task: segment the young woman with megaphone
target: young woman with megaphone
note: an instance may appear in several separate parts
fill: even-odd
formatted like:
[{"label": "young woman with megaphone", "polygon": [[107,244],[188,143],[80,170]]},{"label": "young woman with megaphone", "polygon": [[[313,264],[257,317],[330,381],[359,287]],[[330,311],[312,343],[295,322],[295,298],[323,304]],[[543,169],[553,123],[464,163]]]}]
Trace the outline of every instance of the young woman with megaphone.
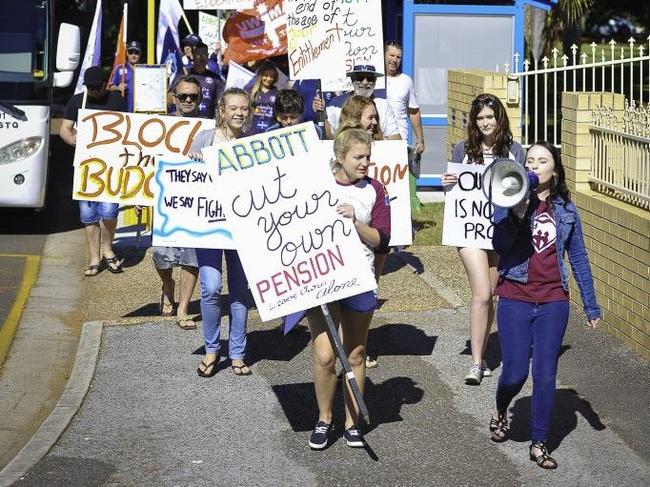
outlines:
[{"label": "young woman with megaphone", "polygon": [[[466,247],[457,249],[466,272],[471,289],[470,318],[470,336],[472,363],[465,379],[468,384],[479,385],[484,377],[492,376],[484,357],[494,315],[493,290],[497,282],[497,270],[498,256],[494,251],[477,248]],[[467,139],[455,146],[452,155],[452,162],[459,163],[488,165],[498,158],[510,158],[524,165],[525,151],[518,143],[514,142],[505,108],[496,96],[489,94],[481,94],[472,102],[467,125]],[[442,176],[442,183],[446,188],[458,182],[457,174],[446,172]]]},{"label": "young woman with megaphone", "polygon": [[531,432],[530,459],[546,470],[557,468],[557,462],[549,455],[546,445],[554,403],[557,367],[560,349],[568,320],[569,308],[568,275],[564,259],[566,253],[579,289],[588,321],[588,327],[596,328],[601,316],[601,310],[597,304],[589,262],[583,238],[579,214],[565,184],[565,174],[558,149],[547,142],[537,142],[527,151],[526,168],[537,176],[539,183],[522,202],[512,208],[496,207],[493,245],[500,258],[498,269],[500,277],[494,293],[499,296],[497,308],[497,319],[502,358],[502,370],[496,394],[496,409],[489,424],[493,442],[501,442],[507,440],[509,423],[507,413],[510,402],[520,391],[528,376],[532,348],[532,370],[533,386],[531,406]]}]

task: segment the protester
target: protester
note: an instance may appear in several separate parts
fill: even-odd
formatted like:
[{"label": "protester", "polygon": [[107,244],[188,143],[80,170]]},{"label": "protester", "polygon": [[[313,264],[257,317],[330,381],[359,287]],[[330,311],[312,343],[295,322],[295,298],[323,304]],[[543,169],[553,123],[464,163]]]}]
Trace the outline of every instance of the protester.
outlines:
[{"label": "protester", "polygon": [[[492,374],[484,358],[486,348],[494,315],[494,306],[492,293],[498,278],[497,270],[498,256],[494,251],[468,247],[457,249],[468,278],[472,294],[470,308],[470,337],[472,358],[473,362],[465,378],[466,384],[479,385],[484,377],[490,377]],[[498,98],[490,94],[482,94],[475,98],[471,105],[467,127],[467,140],[459,143],[453,148],[452,163],[489,164],[497,157],[509,157],[524,165],[525,155],[523,148],[513,140],[508,118],[504,107]],[[446,171],[442,176],[442,185],[449,187],[457,182],[457,175]]]},{"label": "protester", "polygon": [[195,34],[189,34],[185,36],[181,42],[181,49],[183,53],[182,60],[185,71],[189,73],[193,66],[193,48],[202,42],[201,38]]},{"label": "protester", "polygon": [[414,85],[411,77],[401,72],[402,50],[401,46],[395,42],[388,42],[385,47],[386,89],[387,99],[395,115],[402,140],[408,140],[408,122],[409,120],[416,139],[412,150],[420,155],[425,149],[420,109],[416,98]]},{"label": "protester", "polygon": [[[174,267],[180,267],[179,277],[180,289],[178,305],[176,312],[178,326],[184,330],[196,329],[195,323],[188,315],[188,309],[198,277],[198,264],[195,249],[191,248],[165,247],[153,247],[152,257],[156,270],[162,281],[162,286],[159,309],[160,314],[164,316],[172,316],[174,309],[175,283],[172,272]],[[180,79],[175,88],[174,97],[176,110],[174,115],[185,117],[197,117],[199,104],[201,100],[201,84],[197,79],[191,76],[187,76]]]},{"label": "protester", "polygon": [[[332,138],[338,126],[342,106],[347,99],[353,95],[358,95],[368,97],[374,100],[381,121],[380,128],[386,139],[391,140],[401,140],[399,129],[393,111],[388,101],[384,98],[375,95],[375,86],[377,78],[384,75],[375,71],[375,67],[371,65],[358,65],[346,74],[351,78],[353,88],[352,92],[344,93],[333,98],[325,109],[327,117],[326,128],[326,134],[328,138]],[[319,97],[315,97],[312,108],[316,111],[322,111],[324,108],[323,100]]]},{"label": "protester", "polygon": [[304,101],[303,120],[307,121],[311,121],[317,124],[319,123],[319,114],[322,113],[322,109],[318,112],[314,110],[313,106],[315,97],[318,97],[324,104],[328,104],[338,93],[329,91],[324,91],[321,93],[319,80],[298,80],[293,83],[291,87],[297,91],[302,95]]},{"label": "protester", "polygon": [[561,345],[568,321],[569,309],[568,273],[564,259],[566,253],[582,299],[589,327],[596,328],[602,313],[597,303],[589,261],[584,242],[579,214],[565,183],[565,173],[558,149],[547,142],[537,142],[527,151],[526,168],[536,174],[540,184],[521,204],[509,210],[502,208],[496,208],[493,244],[500,257],[499,268],[500,277],[495,292],[498,297],[497,317],[503,366],[496,394],[496,409],[490,422],[490,431],[494,441],[501,442],[507,439],[509,425],[507,414],[508,406],[527,380],[531,355],[533,384],[531,407],[531,434],[530,459],[545,469],[557,469],[557,462],[549,454],[546,446],[554,404],[557,368]]},{"label": "protester", "polygon": [[344,103],[342,107],[338,125],[337,134],[342,130],[352,125],[358,125],[369,134],[374,141],[384,140],[384,136],[381,130],[379,118],[375,102],[371,99],[367,97],[358,95],[351,95]]},{"label": "protester", "polygon": [[141,55],[141,44],[137,41],[132,41],[127,44],[127,63],[118,65],[112,74],[108,86],[108,90],[120,92],[126,101],[126,111],[133,112],[133,67],[140,61]]},{"label": "protester", "polygon": [[[390,238],[390,210],[385,189],[379,182],[366,176],[370,161],[371,139],[367,132],[359,128],[350,128],[340,132],[334,142],[333,172],[338,185],[338,194],[341,204],[336,208],[339,214],[351,220],[362,242],[368,265],[372,268],[374,255],[372,249],[386,245]],[[309,439],[309,447],[323,450],[327,445],[332,425],[332,409],[337,381],[335,369],[335,352],[326,331],[327,324],[320,308],[313,308],[307,313],[314,351],[314,381],[319,413],[319,419]],[[376,291],[369,291],[328,304],[334,323],[341,326],[343,346],[348,353],[349,362],[362,393],[365,385],[365,346],[368,330],[377,301]],[[349,447],[361,447],[365,445],[362,433],[357,426],[359,411],[346,379],[344,389],[346,415],[344,437]]]},{"label": "protester", "polygon": [[278,73],[274,64],[270,61],[263,61],[257,68],[255,77],[249,83],[245,88],[250,94],[253,110],[253,116],[251,125],[246,135],[252,135],[266,131],[274,122],[273,110],[276,97],[278,91],[276,85],[278,78]]},{"label": "protester", "polygon": [[[292,89],[285,89],[278,91],[273,108],[276,123],[270,126],[266,130],[267,132],[281,128],[299,124],[303,122],[304,102],[300,93]],[[322,129],[315,124],[314,125],[320,140],[322,138]]]},{"label": "protester", "polygon": [[[203,322],[203,332],[205,343],[205,355],[196,373],[202,377],[211,377],[216,374],[219,359],[221,310],[220,297],[222,286],[222,256],[226,259],[230,310],[229,354],[233,373],[237,376],[251,375],[251,371],[244,361],[246,348],[246,327],[248,312],[247,301],[248,283],[236,250],[210,249],[196,249],[201,289],[201,311]],[[229,88],[224,93],[218,104],[217,119],[217,128],[203,131],[198,134],[190,149],[193,158],[201,159],[200,151],[203,148],[242,137],[249,122],[251,109],[250,100],[246,92],[238,88]]]},{"label": "protester", "polygon": [[[200,42],[192,47],[193,65],[187,74],[194,77],[200,82],[202,89],[202,96],[199,104],[198,111],[199,116],[209,118],[215,117],[215,107],[222,94],[225,87],[225,82],[215,73],[207,68],[208,54],[208,47],[204,43]],[[179,73],[173,83],[170,92],[171,95],[175,89],[176,83],[183,77],[183,73]]]},{"label": "protester", "polygon": [[[88,246],[88,266],[84,273],[86,277],[96,276],[99,272],[102,260],[111,273],[121,273],[123,260],[115,254],[112,248],[112,243],[116,228],[119,205],[115,203],[109,203],[93,201],[79,201],[80,213],[80,218],[85,230],[86,241]],[[69,145],[76,146],[77,133],[75,126],[78,120],[78,112],[80,108],[115,111],[124,111],[124,100],[119,93],[107,91],[105,75],[101,68],[97,66],[87,68],[84,74],[84,83],[86,87],[86,93],[80,93],[73,96],[66,105],[60,129],[60,137]]]}]

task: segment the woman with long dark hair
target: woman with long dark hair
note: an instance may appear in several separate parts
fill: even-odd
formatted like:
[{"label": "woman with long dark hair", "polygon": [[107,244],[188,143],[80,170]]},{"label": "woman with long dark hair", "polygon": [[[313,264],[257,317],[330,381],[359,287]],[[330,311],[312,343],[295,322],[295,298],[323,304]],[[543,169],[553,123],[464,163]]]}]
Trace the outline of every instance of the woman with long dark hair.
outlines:
[{"label": "woman with long dark hair", "polygon": [[250,98],[252,107],[252,121],[246,135],[251,135],[264,132],[275,123],[274,114],[274,105],[276,96],[278,91],[276,85],[278,78],[278,73],[275,65],[272,61],[264,60],[257,69],[255,77],[245,88],[250,94]]},{"label": "woman with long dark hair", "polygon": [[531,443],[529,451],[530,459],[546,470],[557,468],[557,462],[549,455],[546,445],[554,404],[557,368],[561,343],[567,326],[569,311],[568,274],[564,258],[566,254],[580,292],[589,327],[596,328],[602,313],[597,303],[589,261],[584,242],[579,214],[565,183],[565,174],[558,149],[546,142],[537,142],[527,151],[526,168],[537,175],[540,183],[527,200],[509,210],[497,208],[495,212],[494,248],[500,256],[499,269],[499,281],[495,291],[498,296],[497,319],[502,357],[502,370],[496,394],[496,409],[490,422],[492,441],[501,442],[507,439],[509,424],[507,413],[509,405],[527,380],[531,355],[533,386],[531,406]]},{"label": "woman with long dark hair", "polygon": [[[488,377],[492,375],[484,356],[494,316],[494,306],[492,292],[497,281],[497,269],[498,257],[494,251],[470,247],[458,248],[459,255],[466,272],[471,289],[470,318],[470,336],[472,363],[465,378],[466,384],[479,385],[484,377]],[[481,94],[472,102],[467,125],[467,139],[453,147],[452,162],[456,163],[488,165],[497,158],[506,157],[515,160],[523,165],[525,156],[524,149],[514,141],[505,109],[500,100],[492,94]],[[445,188],[457,183],[457,175],[446,171],[442,176],[442,182]]]}]

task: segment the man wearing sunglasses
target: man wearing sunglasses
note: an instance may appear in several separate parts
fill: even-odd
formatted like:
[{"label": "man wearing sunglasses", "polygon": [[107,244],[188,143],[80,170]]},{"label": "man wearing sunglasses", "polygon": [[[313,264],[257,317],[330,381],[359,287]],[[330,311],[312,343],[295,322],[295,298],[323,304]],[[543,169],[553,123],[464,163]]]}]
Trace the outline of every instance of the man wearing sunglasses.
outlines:
[{"label": "man wearing sunglasses", "polygon": [[118,65],[111,75],[108,87],[109,91],[117,91],[121,92],[126,101],[126,109],[129,113],[133,111],[133,66],[139,62],[141,57],[141,44],[137,41],[132,41],[127,44],[127,63]]},{"label": "man wearing sunglasses", "polygon": [[[352,70],[346,74],[351,80],[353,88],[352,92],[344,93],[332,99],[325,109],[327,114],[326,133],[328,138],[332,138],[337,129],[343,103],[352,95],[358,95],[370,98],[374,101],[378,112],[381,130],[386,140],[400,140],[401,138],[398,125],[393,111],[385,96],[385,92],[382,91],[383,96],[375,92],[375,84],[378,77],[383,76],[383,74],[376,71],[374,65],[355,65]],[[322,100],[315,98],[313,106],[314,111],[320,111],[323,109]]]}]

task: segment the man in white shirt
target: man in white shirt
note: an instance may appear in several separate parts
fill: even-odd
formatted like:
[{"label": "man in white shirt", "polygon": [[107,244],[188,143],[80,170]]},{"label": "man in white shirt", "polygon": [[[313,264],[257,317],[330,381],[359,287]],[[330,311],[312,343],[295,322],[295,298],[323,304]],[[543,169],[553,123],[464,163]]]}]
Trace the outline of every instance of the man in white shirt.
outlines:
[{"label": "man in white shirt", "polygon": [[415,91],[413,81],[411,77],[401,72],[402,50],[401,46],[395,42],[389,42],[385,47],[386,88],[387,98],[392,108],[397,120],[400,134],[402,139],[407,140],[408,136],[408,123],[407,118],[409,119],[415,135],[415,143],[414,148],[416,153],[421,154],[425,149],[420,109],[415,95]]}]

